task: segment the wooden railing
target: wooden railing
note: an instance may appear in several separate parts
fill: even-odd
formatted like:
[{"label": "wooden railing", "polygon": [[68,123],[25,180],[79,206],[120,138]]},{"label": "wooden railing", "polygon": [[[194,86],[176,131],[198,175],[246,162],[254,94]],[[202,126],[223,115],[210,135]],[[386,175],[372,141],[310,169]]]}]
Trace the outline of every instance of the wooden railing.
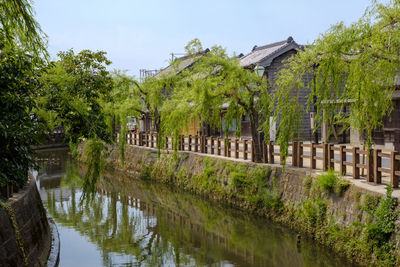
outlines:
[{"label": "wooden railing", "polygon": [[[182,135],[178,137],[178,151],[189,151],[232,158],[248,160],[254,160],[253,150],[252,145],[253,147],[252,141],[246,140],[242,140],[235,138],[227,138],[229,139],[222,138],[199,136],[198,135],[192,136],[193,135],[185,136]],[[127,144],[155,148],[157,147],[157,133],[127,133]],[[167,137],[164,141],[164,149],[173,149],[173,137]]]},{"label": "wooden railing", "polygon": [[[356,179],[364,178],[369,182],[377,184],[382,183],[382,176],[387,177],[394,188],[399,188],[400,172],[400,155],[397,151],[383,152],[379,149],[372,149],[368,151],[359,147],[344,145],[305,143],[296,141],[289,144],[289,152],[286,161],[287,166],[302,167],[325,170],[331,169],[337,171],[343,175],[349,175]],[[198,136],[185,136],[181,135],[178,139],[178,151],[189,151],[238,159],[255,161],[253,142],[250,140],[241,140],[237,138],[225,138]],[[127,140],[128,144],[153,148],[157,147],[157,133],[128,133]],[[279,146],[271,142],[262,144],[262,163],[283,163],[282,156]],[[165,149],[173,149],[173,139],[167,136],[163,144]]]}]

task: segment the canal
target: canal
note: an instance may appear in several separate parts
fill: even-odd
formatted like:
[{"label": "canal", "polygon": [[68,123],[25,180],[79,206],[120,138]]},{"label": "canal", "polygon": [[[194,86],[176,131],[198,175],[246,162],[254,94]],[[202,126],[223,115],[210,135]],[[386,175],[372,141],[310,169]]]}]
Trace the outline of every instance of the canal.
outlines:
[{"label": "canal", "polygon": [[95,193],[83,192],[81,188],[84,174],[84,166],[70,159],[67,149],[39,151],[38,156],[41,168],[35,173],[38,187],[43,201],[48,212],[57,224],[60,235],[61,246],[60,253],[60,266],[289,266],[351,266],[348,262],[312,241],[303,237],[299,244],[296,232],[258,217],[184,192],[178,191],[158,183],[146,182],[120,173],[105,171],[97,183]]}]

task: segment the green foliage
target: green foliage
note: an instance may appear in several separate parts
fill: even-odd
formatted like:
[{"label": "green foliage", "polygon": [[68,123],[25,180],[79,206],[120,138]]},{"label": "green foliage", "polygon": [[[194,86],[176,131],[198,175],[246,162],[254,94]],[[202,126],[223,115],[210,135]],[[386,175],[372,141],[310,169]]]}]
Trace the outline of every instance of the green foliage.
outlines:
[{"label": "green foliage", "polygon": [[261,193],[262,204],[267,210],[271,210],[276,212],[280,212],[283,210],[284,206],[281,196],[274,190],[263,190],[262,195]]},{"label": "green foliage", "polygon": [[396,228],[396,221],[398,217],[398,211],[396,210],[397,204],[397,198],[392,198],[391,194],[393,191],[392,186],[388,183],[386,197],[380,199],[378,206],[366,206],[364,207],[370,216],[371,222],[366,224],[365,233],[366,238],[369,242],[372,250],[377,253],[378,258],[382,253],[381,249],[391,249],[388,243],[392,234]]},{"label": "green foliage", "polygon": [[152,171],[153,169],[151,165],[143,164],[141,167],[139,174],[139,179],[143,180],[147,180],[151,179],[152,175]]},{"label": "green foliage", "polygon": [[0,186],[7,184],[22,185],[26,182],[28,169],[34,166],[32,146],[38,144],[38,137],[41,131],[41,125],[32,113],[36,105],[33,97],[39,84],[37,75],[35,70],[40,66],[33,62],[31,56],[20,50],[13,50],[5,48],[1,50],[0,65],[0,135]]},{"label": "green foliage", "polygon": [[86,141],[85,146],[84,155],[86,159],[86,163],[87,169],[84,179],[83,188],[83,192],[91,194],[95,193],[96,185],[98,179],[100,175],[103,170],[105,163],[105,159],[107,155],[106,152],[107,148],[105,145],[104,141],[97,139],[90,139]]},{"label": "green foliage", "polygon": [[[308,96],[308,110],[312,104],[317,105],[317,112],[315,120],[317,126],[329,120],[330,124],[341,123],[345,128],[350,127],[367,135],[366,147],[372,146],[372,131],[382,126],[384,117],[392,112],[392,95],[396,87],[396,78],[399,71],[400,35],[400,1],[392,0],[385,4],[381,4],[376,1],[372,1],[372,5],[358,21],[348,26],[341,23],[334,25],[317,39],[312,44],[289,59],[283,69],[277,75],[275,100],[276,108],[274,114],[275,120],[279,122],[278,127],[278,141],[286,157],[287,143],[293,140],[300,118],[305,110],[298,101],[303,90],[312,91]],[[336,101],[336,105],[326,105],[330,101]],[[351,111],[348,115],[345,111],[346,107]]]},{"label": "green foliage", "polygon": [[334,190],[337,195],[341,195],[348,189],[351,184],[351,182],[347,180],[343,179],[338,179],[336,183],[335,190]]},{"label": "green foliage", "polygon": [[303,182],[303,185],[307,193],[308,192],[312,189],[311,188],[313,183],[313,179],[312,177],[308,175],[309,176],[306,176]]},{"label": "green foliage", "polygon": [[344,178],[339,178],[337,173],[333,170],[328,170],[328,171],[324,173],[317,178],[316,183],[325,193],[330,193],[334,192],[338,195],[340,195],[344,193],[351,184],[349,181],[342,179]]},{"label": "green foliage", "polygon": [[315,198],[317,199],[309,199],[303,202],[301,207],[299,211],[300,217],[301,218],[303,222],[305,222],[307,230],[308,231],[312,232],[314,228],[319,226],[319,227],[325,224],[327,217],[327,206],[325,202],[325,201],[320,198]]},{"label": "green foliage", "polygon": [[1,15],[0,26],[0,106],[0,116],[0,187],[6,184],[22,185],[26,182],[28,168],[34,167],[32,146],[38,144],[38,137],[41,131],[40,123],[32,113],[36,105],[34,98],[35,92],[39,86],[37,70],[41,68],[42,60],[41,55],[47,56],[45,36],[38,23],[34,18],[34,13],[30,1],[24,0],[17,1],[9,0],[0,1],[0,11]]},{"label": "green foliage", "polygon": [[361,203],[364,209],[368,210],[372,210],[374,209],[378,206],[381,197],[377,195],[368,194],[364,194],[361,199]]},{"label": "green foliage", "polygon": [[329,193],[333,192],[336,185],[338,179],[336,173],[332,170],[330,170],[324,173],[325,174],[320,175],[316,181],[317,183],[321,188],[321,189],[327,193]]},{"label": "green foliage", "polygon": [[3,49],[5,45],[14,49],[19,46],[26,52],[32,52],[34,56],[32,58],[34,61],[38,60],[40,55],[47,56],[45,35],[41,29],[40,25],[34,18],[34,11],[29,0],[21,0],[17,1],[11,0],[4,0],[0,2],[0,12],[1,16],[0,25],[0,49]]},{"label": "green foliage", "polygon": [[107,142],[111,142],[111,136],[105,121],[105,114],[100,101],[108,97],[112,88],[112,79],[105,66],[111,63],[106,57],[104,52],[92,52],[88,50],[83,50],[76,55],[73,50],[58,53],[59,59],[57,62],[50,64],[41,79],[43,87],[38,98],[38,102],[42,111],[40,114],[47,113],[46,118],[50,118],[50,125],[59,125],[63,126],[67,140],[77,143],[84,139],[99,138]]},{"label": "green foliage", "polygon": [[14,230],[15,239],[17,240],[17,244],[24,261],[24,265],[27,266],[28,266],[28,259],[25,250],[23,241],[17,222],[16,218],[15,213],[12,207],[6,203],[4,203],[0,201],[0,208],[6,211],[9,216],[12,226]]},{"label": "green foliage", "polygon": [[119,141],[118,139],[121,166],[124,166],[125,156],[125,152],[127,128],[127,119],[132,116],[138,119],[142,117],[142,104],[138,95],[136,87],[137,82],[131,77],[120,71],[114,71],[112,74],[113,83],[112,90],[107,97],[102,99],[101,104],[104,110],[107,125],[110,132],[112,132],[114,140],[119,127]]},{"label": "green foliage", "polygon": [[[177,80],[170,97],[163,107],[162,114],[162,123],[163,133],[167,135],[171,134],[174,135],[178,134],[187,126],[189,122],[196,118],[200,119],[201,123],[207,123],[212,128],[221,129],[221,121],[220,112],[223,105],[226,105],[226,112],[224,116],[224,128],[226,135],[228,129],[236,121],[240,121],[244,115],[249,116],[251,125],[253,140],[255,140],[256,160],[261,160],[260,145],[255,137],[257,136],[260,125],[262,119],[269,117],[271,110],[271,98],[267,89],[267,85],[266,80],[260,77],[252,71],[242,68],[237,57],[229,57],[224,49],[218,46],[213,46],[209,52],[200,51],[201,47],[197,39],[188,44],[188,56],[191,60],[191,67],[180,71],[179,76],[183,78]],[[236,132],[240,136],[240,127]],[[180,62],[178,59],[176,63],[179,67]],[[193,46],[197,48],[192,49]]]},{"label": "green foliage", "polygon": [[234,188],[240,192],[243,192],[246,187],[250,185],[250,182],[246,173],[236,172],[232,172],[231,174],[230,172],[231,183]]}]

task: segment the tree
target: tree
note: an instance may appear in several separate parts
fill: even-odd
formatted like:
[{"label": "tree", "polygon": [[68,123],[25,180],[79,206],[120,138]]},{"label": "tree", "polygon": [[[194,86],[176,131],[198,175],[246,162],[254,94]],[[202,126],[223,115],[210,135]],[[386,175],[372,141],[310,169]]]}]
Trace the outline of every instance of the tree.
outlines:
[{"label": "tree", "polygon": [[[368,135],[366,144],[369,149],[372,144],[372,131],[382,126],[383,118],[392,111],[392,97],[399,72],[400,48],[400,2],[394,0],[385,5],[374,2],[359,21],[348,26],[341,23],[333,26],[309,46],[287,61],[286,68],[281,70],[276,84],[277,90],[275,98],[276,104],[275,118],[280,121],[278,128],[278,141],[286,150],[287,156],[287,144],[295,135],[295,121],[299,119],[303,110],[297,103],[300,90],[310,85],[304,84],[302,78],[306,73],[314,73],[314,78],[311,93],[308,98],[310,104],[315,97],[317,108],[316,121],[318,125],[329,120],[337,123],[341,123]],[[344,111],[345,105],[350,105],[350,116],[346,115]],[[326,105],[334,101],[335,105]],[[323,108],[326,112],[322,113]]]},{"label": "tree", "polygon": [[41,30],[40,25],[34,20],[32,8],[29,1],[23,0],[16,1],[12,0],[5,0],[0,2],[0,81],[1,88],[0,93],[0,165],[0,188],[6,184],[22,185],[26,182],[28,169],[34,165],[32,146],[38,143],[37,137],[41,129],[40,125],[32,112],[35,107],[34,95],[39,85],[37,71],[42,63],[40,55],[47,55],[45,40],[45,35]]},{"label": "tree", "polygon": [[[215,45],[210,52],[201,57],[198,57],[192,67],[185,70],[178,86],[176,86],[172,95],[172,99],[165,104],[162,116],[166,134],[179,134],[180,130],[186,126],[188,122],[198,116],[202,122],[208,122],[212,127],[221,128],[221,110],[224,104],[227,105],[227,112],[225,116],[225,134],[234,121],[241,121],[242,117],[246,115],[250,116],[251,131],[255,152],[255,161],[260,162],[262,157],[260,138],[259,139],[260,124],[264,118],[269,118],[270,108],[269,94],[267,88],[266,80],[259,76],[255,73],[241,67],[238,58],[234,57],[228,57],[224,49]],[[240,136],[240,124],[236,135]],[[186,49],[189,53],[192,49]],[[198,45],[196,41],[194,44]]]},{"label": "tree", "polygon": [[27,179],[27,172],[29,168],[34,166],[32,145],[39,143],[37,138],[41,128],[32,112],[36,105],[34,99],[34,95],[39,85],[38,77],[36,73],[36,68],[37,64],[33,63],[32,58],[22,50],[8,49],[3,48],[0,60],[0,107],[0,177],[0,188],[6,184],[23,185]]},{"label": "tree", "polygon": [[124,166],[124,160],[126,140],[127,129],[126,125],[128,116],[140,117],[142,113],[142,103],[137,91],[137,81],[133,78],[120,71],[114,71],[113,76],[113,87],[111,92],[108,97],[104,98],[102,102],[109,128],[115,137],[115,135],[119,126],[119,143],[120,161]]},{"label": "tree", "polygon": [[73,143],[78,143],[84,138],[89,139],[98,138],[106,142],[111,142],[111,134],[107,126],[105,118],[105,114],[100,101],[107,99],[112,89],[113,84],[112,77],[105,67],[111,63],[106,57],[104,52],[93,52],[89,50],[83,50],[76,55],[73,50],[58,53],[59,59],[57,62],[51,63],[41,79],[43,86],[38,99],[42,109],[42,117],[46,117],[51,125],[60,125],[64,127],[65,135],[67,140]]},{"label": "tree", "polygon": [[34,18],[34,13],[30,0],[2,0],[0,3],[0,47],[1,50],[4,46],[16,47],[14,46],[21,46],[26,51],[31,52],[36,56],[32,59],[35,59],[41,55],[47,56],[46,45],[46,36],[41,29],[40,25]]},{"label": "tree", "polygon": [[94,52],[87,50],[83,50],[76,55],[72,49],[65,52],[60,52],[58,55],[60,59],[56,62],[50,64],[41,79],[43,86],[38,99],[40,106],[38,113],[49,122],[49,125],[58,125],[63,126],[66,138],[70,143],[73,153],[77,153],[76,146],[85,139],[86,142],[84,154],[86,157],[87,168],[85,177],[84,190],[90,193],[94,193],[97,180],[101,172],[106,149],[105,143],[110,143],[112,140],[112,134],[107,125],[106,120],[106,114],[102,104],[109,99],[113,84],[112,77],[105,67],[111,63],[106,57],[104,51]]}]

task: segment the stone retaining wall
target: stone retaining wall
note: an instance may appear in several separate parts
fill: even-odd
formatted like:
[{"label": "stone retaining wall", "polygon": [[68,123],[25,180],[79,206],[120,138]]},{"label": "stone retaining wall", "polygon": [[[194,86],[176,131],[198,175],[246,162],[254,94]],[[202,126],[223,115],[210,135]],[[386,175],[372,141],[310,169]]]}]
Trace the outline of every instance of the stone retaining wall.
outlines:
[{"label": "stone retaining wall", "polygon": [[[24,266],[26,262],[28,266],[45,266],[51,245],[51,234],[45,211],[33,177],[30,175],[27,185],[6,202],[0,206],[0,266]],[[13,225],[13,216],[17,225]],[[22,242],[18,241],[19,237]]]},{"label": "stone retaining wall", "polygon": [[[266,168],[270,167],[272,171],[271,176],[273,179],[278,191],[281,195],[283,200],[299,204],[309,198],[309,194],[304,185],[304,181],[307,176],[316,177],[321,173],[319,171],[303,168],[286,167],[284,172],[282,172],[282,166],[275,164],[259,164],[248,161],[238,160],[190,152],[179,152],[179,162],[175,171],[177,173],[184,169],[190,177],[203,173],[205,167],[204,158],[211,158],[219,163],[233,162],[239,165],[243,165],[248,172],[257,167],[261,166]],[[333,193],[326,196],[329,201],[329,211],[338,223],[343,226],[347,226],[356,221],[364,221],[367,214],[361,207],[360,196],[368,194],[371,195],[383,196],[384,195],[353,185],[351,185],[341,197]],[[126,146],[124,167],[121,168],[118,147],[112,145],[110,153],[107,159],[108,167],[133,174],[140,173],[143,166],[149,166],[156,167],[160,165],[160,160],[157,160],[157,150],[153,149],[133,146]],[[221,186],[224,182],[230,184],[229,177],[224,176],[224,164],[220,164],[220,168],[215,171],[218,172],[217,178],[220,180]],[[173,154],[161,155],[161,161],[161,162],[172,155]],[[271,178],[271,188],[273,182]]]}]

